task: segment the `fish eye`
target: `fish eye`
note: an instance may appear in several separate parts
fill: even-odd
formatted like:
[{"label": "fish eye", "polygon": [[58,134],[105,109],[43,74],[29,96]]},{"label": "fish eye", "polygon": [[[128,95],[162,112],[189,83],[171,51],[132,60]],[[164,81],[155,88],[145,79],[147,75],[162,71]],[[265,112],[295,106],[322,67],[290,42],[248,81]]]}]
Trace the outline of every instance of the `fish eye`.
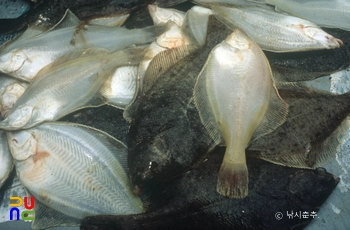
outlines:
[{"label": "fish eye", "polygon": [[157,169],[158,165],[158,163],[154,161],[150,161],[152,162],[149,162],[149,169],[153,171],[153,170]]}]

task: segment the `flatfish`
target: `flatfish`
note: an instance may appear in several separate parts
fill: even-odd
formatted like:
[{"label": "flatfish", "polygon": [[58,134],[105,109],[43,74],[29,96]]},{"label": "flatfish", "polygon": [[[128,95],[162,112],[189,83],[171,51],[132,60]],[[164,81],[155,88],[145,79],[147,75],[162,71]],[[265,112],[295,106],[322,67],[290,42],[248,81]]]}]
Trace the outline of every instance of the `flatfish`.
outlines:
[{"label": "flatfish", "polygon": [[209,134],[214,139],[217,144],[224,143],[227,147],[218,179],[217,190],[220,194],[232,198],[242,198],[248,195],[248,174],[246,163],[245,150],[250,141],[271,132],[281,125],[286,120],[288,112],[288,106],[279,95],[274,83],[270,66],[261,48],[243,32],[240,30],[236,30],[212,50],[198,77],[194,90],[194,97],[195,103],[200,115],[201,120]]},{"label": "flatfish", "polygon": [[142,212],[142,204],[140,198],[134,196],[131,190],[127,174],[127,148],[124,144],[105,133],[90,127],[69,123],[46,123],[35,128],[13,132],[8,132],[7,136],[12,156],[14,157],[17,174],[22,184],[36,200],[35,211],[35,219],[32,225],[33,229],[40,229],[68,223],[79,223],[79,220],[88,215],[107,214],[134,214]]},{"label": "flatfish", "polygon": [[105,103],[105,99],[98,93],[104,82],[114,71],[118,67],[128,65],[134,65],[140,62],[143,57],[143,49],[133,48],[120,51],[110,54],[106,49],[96,48],[92,48],[85,50],[77,50],[62,57],[40,71],[36,79],[30,85],[14,105],[7,118],[0,123],[0,129],[13,130],[32,127],[45,121],[54,121],[78,109],[85,107],[99,106]]},{"label": "flatfish", "polygon": [[[339,181],[339,178],[335,179],[333,175],[320,168],[314,170],[296,169],[272,164],[256,159],[248,159],[247,163],[249,172],[249,195],[243,199],[229,199],[218,194],[215,188],[219,170],[225,150],[218,148],[210,157],[197,168],[192,170],[180,178],[154,187],[149,198],[145,199],[145,203],[149,203],[148,210],[144,214],[124,216],[107,215],[86,217],[82,222],[81,228],[85,230],[126,229],[153,229],[251,229],[302,229],[313,219],[317,220],[317,213],[322,204],[331,193]],[[288,218],[292,211],[294,215],[303,214],[309,218]]]},{"label": "flatfish", "polygon": [[[140,98],[140,102],[136,108],[134,116],[130,126],[128,137],[129,157],[128,162],[130,170],[130,177],[136,194],[140,194],[150,184],[169,180],[177,176],[181,175],[198,161],[215,146],[214,142],[207,133],[203,125],[201,124],[199,115],[195,107],[192,95],[195,82],[198,75],[210,51],[216,44],[224,39],[231,31],[225,27],[222,23],[210,16],[208,24],[207,41],[205,45],[181,60],[159,77],[152,87]],[[178,50],[174,49],[168,59],[175,55]]]}]

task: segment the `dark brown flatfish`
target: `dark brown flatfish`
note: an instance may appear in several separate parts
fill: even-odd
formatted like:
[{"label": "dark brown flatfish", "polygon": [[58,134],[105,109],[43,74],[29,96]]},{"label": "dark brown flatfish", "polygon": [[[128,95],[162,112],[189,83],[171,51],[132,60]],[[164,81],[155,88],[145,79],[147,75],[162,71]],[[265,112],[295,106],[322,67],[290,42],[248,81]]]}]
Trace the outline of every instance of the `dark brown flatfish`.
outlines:
[{"label": "dark brown flatfish", "polygon": [[[312,170],[289,168],[254,159],[248,159],[247,163],[249,171],[249,195],[243,199],[229,199],[218,194],[215,189],[219,170],[224,152],[223,149],[219,149],[197,168],[189,172],[181,178],[154,187],[149,197],[144,201],[150,205],[147,212],[139,215],[119,216],[114,215],[88,217],[83,220],[81,226],[82,230],[141,229],[163,229],[171,230],[180,229],[247,229],[251,230],[258,229],[302,229],[312,220],[311,211],[316,213],[338,183],[339,179],[335,179],[333,175],[328,173],[322,168]],[[290,218],[286,215],[292,213],[308,212],[309,218]]]}]

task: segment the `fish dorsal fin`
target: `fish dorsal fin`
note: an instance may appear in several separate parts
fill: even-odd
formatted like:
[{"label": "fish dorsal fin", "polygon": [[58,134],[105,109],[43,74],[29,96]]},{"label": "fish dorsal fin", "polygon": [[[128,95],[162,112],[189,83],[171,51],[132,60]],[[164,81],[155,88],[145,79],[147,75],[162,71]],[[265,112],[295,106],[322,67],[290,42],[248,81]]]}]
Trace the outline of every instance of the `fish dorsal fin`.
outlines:
[{"label": "fish dorsal fin", "polygon": [[76,218],[68,216],[62,213],[48,207],[39,201],[39,200],[35,199],[35,208],[34,206],[35,216],[34,220],[32,223],[32,229],[45,229],[49,227],[60,226],[77,226],[80,224],[80,220]]},{"label": "fish dorsal fin", "polygon": [[213,73],[214,67],[210,65],[210,61],[212,54],[210,53],[204,66],[199,74],[197,78],[196,84],[195,84],[193,93],[194,97],[194,101],[200,117],[202,123],[211,137],[214,141],[215,145],[219,145],[219,144],[224,142],[219,127],[218,122],[215,117],[215,115],[211,106],[210,97],[210,92],[208,91],[207,78]]},{"label": "fish dorsal fin", "polygon": [[273,131],[283,124],[286,121],[289,109],[288,105],[280,96],[273,80],[272,78],[273,86],[271,88],[269,104],[267,108],[266,112],[259,125],[255,131],[251,139],[251,142],[255,140],[261,136],[265,135]]},{"label": "fish dorsal fin", "polygon": [[58,66],[64,63],[69,61],[76,60],[76,59],[90,56],[105,55],[109,55],[110,53],[107,49],[101,48],[94,48],[83,49],[75,50],[64,55],[60,57],[53,62],[41,69],[38,74],[42,74],[47,71],[49,71],[53,68]]},{"label": "fish dorsal fin", "polygon": [[161,52],[154,57],[150,63],[145,73],[142,85],[144,87],[140,90],[140,84],[139,82],[136,91],[135,96],[131,103],[126,107],[123,113],[124,119],[131,123],[133,116],[141,97],[145,94],[147,94],[147,91],[152,87],[159,77],[160,77],[170,68],[179,61],[184,58],[198,48],[194,45],[187,45],[184,46],[167,50]]},{"label": "fish dorsal fin", "polygon": [[48,31],[59,29],[70,27],[74,27],[79,25],[81,22],[68,8],[65,12],[65,13],[61,20]]},{"label": "fish dorsal fin", "polygon": [[145,93],[150,89],[160,76],[161,76],[170,68],[179,61],[187,56],[195,50],[196,50],[197,46],[193,45],[185,45],[187,46],[183,46],[176,48],[172,49],[163,51],[158,54],[154,57],[150,63],[148,68],[146,71],[143,82],[143,89],[140,90]]},{"label": "fish dorsal fin", "polygon": [[128,12],[127,14],[123,14],[113,15],[106,17],[102,17],[94,18],[88,21],[89,25],[105,26],[115,27],[122,26],[128,18],[130,15]]}]

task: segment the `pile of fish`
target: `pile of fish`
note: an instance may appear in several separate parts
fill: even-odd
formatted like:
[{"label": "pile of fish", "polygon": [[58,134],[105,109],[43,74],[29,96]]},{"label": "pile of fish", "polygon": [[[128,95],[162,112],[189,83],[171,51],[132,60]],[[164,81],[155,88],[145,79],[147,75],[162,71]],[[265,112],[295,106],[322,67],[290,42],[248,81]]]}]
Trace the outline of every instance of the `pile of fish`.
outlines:
[{"label": "pile of fish", "polygon": [[[326,2],[320,1],[313,17],[309,18],[298,8],[312,8],[299,2],[227,0],[198,0],[178,5],[187,7],[186,11],[152,5],[131,15],[124,12],[83,21],[68,9],[60,20],[49,29],[44,25],[32,23],[24,32],[0,46],[0,157],[0,188],[8,186],[6,182],[14,166],[20,182],[28,194],[35,197],[35,216],[32,229],[80,225],[84,229],[175,229],[185,227],[195,229],[233,228],[250,229],[302,228],[312,220],[276,221],[275,213],[279,211],[317,211],[340,180],[320,167],[333,157],[349,131],[350,93],[336,95],[316,86],[314,80],[330,83],[328,75],[350,66],[350,53],[349,24],[339,24],[350,15],[349,3],[338,0],[334,15],[338,17],[322,19],[322,12],[329,7]],[[327,32],[318,26],[341,28]]]}]

